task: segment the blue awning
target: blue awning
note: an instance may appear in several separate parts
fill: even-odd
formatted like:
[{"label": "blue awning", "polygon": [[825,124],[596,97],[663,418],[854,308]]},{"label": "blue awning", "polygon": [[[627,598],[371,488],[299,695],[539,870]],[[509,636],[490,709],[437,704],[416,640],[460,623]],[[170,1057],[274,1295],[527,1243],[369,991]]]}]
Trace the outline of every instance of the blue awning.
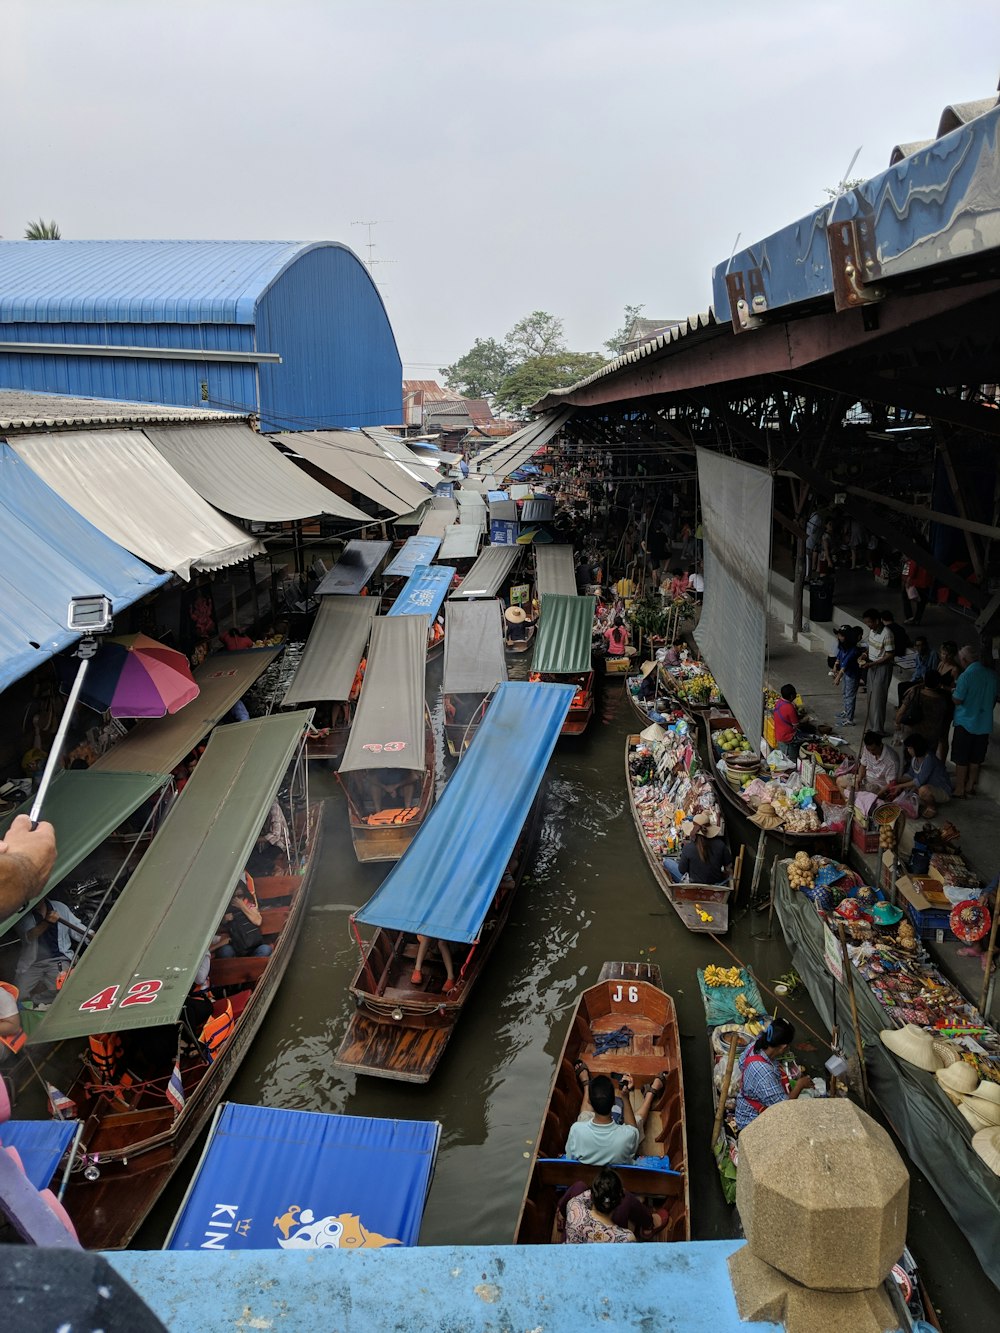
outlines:
[{"label": "blue awning", "polygon": [[165,1246],[168,1250],[364,1249],[416,1244],[436,1159],[441,1127],[438,1122],[395,1120],[290,1110],[226,1103],[217,1117],[207,1146]]},{"label": "blue awning", "polygon": [[388,612],[387,616],[425,615],[429,625],[437,614],[450,587],[456,571],[454,567],[445,565],[433,566],[417,565]]},{"label": "blue awning", "polygon": [[73,1120],[12,1121],[0,1125],[0,1141],[4,1147],[16,1147],[27,1178],[38,1191],[48,1188],[64,1154],[75,1138],[80,1122]]},{"label": "blue awning", "polygon": [[95,594],[109,595],[117,613],[168,581],[171,575],[156,572],[98,530],[72,508],[5,444],[0,444],[0,691],[80,638],[66,627],[67,607],[73,597]]},{"label": "blue awning", "polygon": [[416,535],[409,538],[383,572],[387,575],[411,576],[418,565],[429,565],[437,554],[441,543],[441,537]]},{"label": "blue awning", "polygon": [[542,780],[575,692],[571,686],[542,683],[508,682],[500,685],[464,757],[407,851],[355,919],[365,924],[469,943],[476,940]]}]

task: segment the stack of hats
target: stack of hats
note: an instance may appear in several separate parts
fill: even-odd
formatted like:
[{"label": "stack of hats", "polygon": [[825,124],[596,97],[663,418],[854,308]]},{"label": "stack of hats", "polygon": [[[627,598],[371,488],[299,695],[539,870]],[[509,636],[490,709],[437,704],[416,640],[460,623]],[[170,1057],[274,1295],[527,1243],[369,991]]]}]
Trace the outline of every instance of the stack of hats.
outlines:
[{"label": "stack of hats", "polygon": [[976,1133],[984,1129],[1000,1127],[1000,1084],[984,1080],[964,1096],[962,1103],[959,1107],[960,1112]]},{"label": "stack of hats", "polygon": [[887,1029],[880,1032],[880,1040],[893,1054],[911,1064],[928,1072],[935,1072],[944,1067],[947,1060],[939,1048],[940,1044],[929,1032],[913,1023],[909,1023],[898,1029]]},{"label": "stack of hats", "polygon": [[972,1144],[973,1149],[985,1163],[996,1175],[1000,1176],[1000,1126],[994,1126],[988,1128],[980,1129],[973,1135]]}]

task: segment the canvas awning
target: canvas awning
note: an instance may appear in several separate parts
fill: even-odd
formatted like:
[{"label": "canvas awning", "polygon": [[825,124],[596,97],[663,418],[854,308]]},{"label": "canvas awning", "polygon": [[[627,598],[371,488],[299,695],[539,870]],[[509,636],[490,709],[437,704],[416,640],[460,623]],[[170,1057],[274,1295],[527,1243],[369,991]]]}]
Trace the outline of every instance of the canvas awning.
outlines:
[{"label": "canvas awning", "polygon": [[366,670],[355,717],[339,772],[344,773],[376,769],[399,768],[423,771],[425,766],[425,720],[424,683],[427,643],[427,626],[423,617],[409,615],[394,617],[374,617]]},{"label": "canvas awning", "polygon": [[422,536],[418,534],[409,538],[395,556],[384,572],[386,576],[410,576],[418,565],[429,565],[435,558],[441,545],[441,538],[437,536]]},{"label": "canvas awning", "polygon": [[515,545],[505,546],[491,546],[484,549],[458,588],[450,594],[450,600],[494,597],[522,551]]},{"label": "canvas awning", "polygon": [[391,548],[392,543],[388,541],[373,541],[353,540],[348,542],[336,564],[330,569],[315,590],[315,596],[319,598],[331,595],[356,595],[361,592]]},{"label": "canvas awning", "polygon": [[448,609],[442,687],[444,694],[487,694],[497,684],[507,680],[507,670],[505,661],[502,609],[499,600],[457,602]]},{"label": "canvas awning", "polygon": [[[54,867],[45,885],[19,910],[0,922],[0,936],[12,928],[25,913],[52,890],[151,796],[165,786],[169,775],[162,773],[100,771],[93,768],[80,770],[67,769],[57,773],[45,798],[42,817],[53,824],[57,833],[57,855]],[[14,811],[0,818],[0,839],[4,836],[16,816],[30,813],[33,800],[28,800]]]},{"label": "canvas awning", "polygon": [[297,670],[282,700],[283,706],[313,702],[344,701],[349,699],[358,667],[365,652],[372,620],[379,610],[379,597],[354,597],[340,596],[322,598]]},{"label": "canvas awning", "polygon": [[421,616],[425,618],[425,625],[429,626],[437,614],[451,585],[456,571],[452,566],[438,565],[432,566],[418,565],[386,615],[390,617]]},{"label": "canvas awning", "polygon": [[281,646],[212,654],[192,673],[200,691],[197,698],[176,714],[140,722],[118,743],[99,758],[89,771],[107,771],[137,773],[169,773],[193,750],[249,689],[281,651]]},{"label": "canvas awning", "polygon": [[523,431],[505,441],[499,450],[489,450],[477,460],[477,466],[486,458],[490,468],[499,478],[508,477],[549,442],[569,419],[573,412],[573,408],[561,408],[540,418]]},{"label": "canvas awning", "polygon": [[573,547],[565,544],[553,544],[546,546],[538,546],[535,550],[536,584],[539,597],[547,593],[556,593],[572,597],[577,592],[573,559]]},{"label": "canvas awning", "polygon": [[241,423],[214,426],[146,428],[144,433],[175,470],[207,501],[221,511],[245,520],[268,523],[283,522],[325,515],[369,523],[371,517],[320,484],[279,451],[272,442]]},{"label": "canvas awning", "polygon": [[446,532],[437,557],[442,560],[474,558],[478,554],[481,537],[481,530],[477,525],[453,524]]},{"label": "canvas awning", "polygon": [[154,566],[189,580],[192,571],[222,568],[264,552],[262,545],[206,502],[163,457],[141,431],[69,431],[8,438],[16,453],[75,510],[112,540]]},{"label": "canvas awning", "polygon": [[55,1001],[29,1039],[29,1044],[174,1023],[180,1014],[199,965],[207,950],[311,717],[309,710],[260,718],[216,729],[202,756],[118,900],[69,975]]},{"label": "canvas awning", "polygon": [[458,507],[454,499],[435,498],[423,513],[418,531],[418,536],[432,536],[442,539],[448,527],[456,523],[458,519]]},{"label": "canvas awning", "polygon": [[433,938],[470,943],[477,940],[495,893],[529,813],[574,695],[572,686],[508,681],[499,687],[462,760],[404,856],[393,868],[373,897],[356,916],[357,921],[373,927],[426,934]]},{"label": "canvas awning", "polygon": [[407,447],[400,438],[382,427],[364,427],[363,433],[378,449],[383,455],[391,458],[412,477],[433,489],[441,478],[441,473],[437,465],[422,458]]},{"label": "canvas awning", "polygon": [[408,511],[428,498],[428,491],[396,462],[388,457],[360,431],[286,432],[277,437],[283,444],[335,479],[343,482],[396,514]]},{"label": "canvas awning", "polygon": [[461,489],[455,492],[454,497],[460,508],[467,507],[480,508],[484,508],[486,503],[484,496],[475,490]]},{"label": "canvas awning", "polygon": [[116,614],[169,580],[169,575],[156,572],[92,525],[62,499],[6,444],[0,444],[0,690],[27,674],[80,637],[66,627],[68,602],[74,597],[93,594],[109,595]]},{"label": "canvas awning", "polygon": [[23,1121],[7,1120],[0,1130],[3,1147],[16,1149],[26,1176],[35,1189],[40,1191],[48,1188],[64,1155],[80,1131],[81,1123],[76,1120],[37,1120]]},{"label": "canvas awning", "polygon": [[516,522],[519,517],[517,505],[515,501],[508,499],[490,501],[489,506],[489,517],[491,522],[498,521]]},{"label": "canvas awning", "polygon": [[592,670],[592,643],[595,597],[544,593],[541,598],[539,624],[531,671],[549,674],[578,674]]},{"label": "canvas awning", "polygon": [[555,503],[553,498],[549,497],[527,499],[522,503],[521,518],[522,522],[550,522],[554,517]]},{"label": "canvas awning", "polygon": [[[442,1130],[439,1123],[311,1112],[227,1103],[217,1113],[206,1148],[164,1247],[170,1250],[313,1250],[320,1244],[347,1249],[343,1223],[350,1217],[368,1234],[393,1247],[416,1245]],[[212,1227],[218,1200],[238,1197],[247,1225]],[[288,1205],[293,1198],[318,1208],[329,1202],[332,1213],[317,1220]],[[276,1220],[288,1214],[295,1220],[283,1229]]]}]

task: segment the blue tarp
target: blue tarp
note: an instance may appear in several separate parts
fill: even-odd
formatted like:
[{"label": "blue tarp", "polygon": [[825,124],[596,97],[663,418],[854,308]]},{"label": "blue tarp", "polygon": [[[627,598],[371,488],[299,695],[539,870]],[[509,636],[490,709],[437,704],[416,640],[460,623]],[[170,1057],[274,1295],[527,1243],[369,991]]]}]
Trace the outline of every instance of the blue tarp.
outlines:
[{"label": "blue tarp", "polygon": [[574,694],[573,686],[509,681],[500,685],[462,760],[407,851],[355,919],[364,924],[425,934],[441,939],[471,943],[476,940],[542,780]]},{"label": "blue tarp", "polygon": [[437,614],[450,587],[456,571],[453,566],[441,565],[437,566],[417,565],[387,614],[388,616],[425,615],[429,626]]},{"label": "blue tarp", "polygon": [[79,1122],[74,1120],[43,1120],[37,1121],[10,1121],[0,1126],[0,1143],[5,1147],[17,1148],[27,1178],[36,1189],[41,1190],[48,1188],[63,1156],[75,1137]]},{"label": "blue tarp", "polygon": [[411,576],[418,565],[430,565],[441,546],[441,537],[414,535],[407,540],[383,573],[388,576]]},{"label": "blue tarp", "polygon": [[226,1103],[218,1119],[165,1248],[173,1250],[369,1249],[416,1244],[440,1138],[440,1123],[317,1113]]},{"label": "blue tarp", "polygon": [[110,597],[117,613],[169,580],[170,575],[158,573],[92,526],[29,468],[6,443],[0,444],[0,691],[76,641],[79,636],[66,628],[67,606],[71,598],[101,593]]},{"label": "blue tarp", "polygon": [[489,503],[502,502],[509,500],[508,492],[500,490],[489,490],[487,493],[487,499]]}]

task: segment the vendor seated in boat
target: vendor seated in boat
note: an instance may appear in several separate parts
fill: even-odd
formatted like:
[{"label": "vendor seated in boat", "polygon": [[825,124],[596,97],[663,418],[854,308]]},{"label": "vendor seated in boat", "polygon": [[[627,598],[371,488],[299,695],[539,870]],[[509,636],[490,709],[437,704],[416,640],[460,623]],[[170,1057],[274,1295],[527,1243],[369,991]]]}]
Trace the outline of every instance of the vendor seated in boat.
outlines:
[{"label": "vendor seated in boat", "polygon": [[811,1078],[803,1074],[786,1088],[781,1076],[777,1061],[794,1039],[795,1030],[792,1024],[783,1018],[775,1017],[740,1057],[741,1086],[736,1098],[735,1115],[737,1135],[769,1107],[785,1100],[794,1100],[804,1091],[813,1086]]},{"label": "vendor seated in boat", "polygon": [[[410,978],[412,986],[422,986],[425,980],[423,969],[426,957],[431,942],[431,937],[418,933],[416,937],[418,942],[418,946],[413,973]],[[447,941],[438,939],[436,943],[446,974],[441,990],[446,994],[451,992],[455,987],[455,979],[453,961],[450,945]]]},{"label": "vendor seated in boat", "polygon": [[223,927],[229,938],[228,943],[221,944],[215,952],[218,958],[244,957],[268,957],[272,952],[272,947],[264,941],[261,929],[262,918],[249,876],[244,872],[235,892],[229,909],[223,919]]},{"label": "vendor seated in boat", "polygon": [[412,770],[394,769],[373,770],[371,774],[373,793],[372,813],[376,814],[389,809],[401,810],[415,807],[420,801],[421,776],[419,772]]},{"label": "vendor seated in boat", "polygon": [[733,857],[719,826],[713,823],[709,814],[703,811],[695,815],[691,825],[690,837],[683,848],[679,859],[667,857],[663,860],[664,868],[675,882],[686,880],[692,883],[708,885],[720,885],[728,879],[732,871]]},{"label": "vendor seated in boat", "polygon": [[614,658],[620,658],[625,656],[629,643],[629,632],[621,616],[616,616],[612,625],[603,631],[603,638],[606,645],[607,656]]},{"label": "vendor seated in boat", "polygon": [[529,626],[533,623],[531,619],[521,606],[510,606],[504,613],[506,638],[510,642],[523,642],[527,638]]},{"label": "vendor seated in boat", "polygon": [[616,1097],[611,1077],[601,1074],[591,1077],[590,1069],[580,1060],[574,1069],[583,1094],[580,1114],[569,1132],[565,1148],[565,1156],[589,1165],[603,1166],[634,1163],[640,1149],[645,1125],[655,1099],[666,1088],[666,1073],[657,1075],[647,1087],[638,1113],[634,1112],[630,1095],[634,1087],[630,1074],[622,1074],[619,1079],[623,1123],[619,1124],[613,1119]]}]

